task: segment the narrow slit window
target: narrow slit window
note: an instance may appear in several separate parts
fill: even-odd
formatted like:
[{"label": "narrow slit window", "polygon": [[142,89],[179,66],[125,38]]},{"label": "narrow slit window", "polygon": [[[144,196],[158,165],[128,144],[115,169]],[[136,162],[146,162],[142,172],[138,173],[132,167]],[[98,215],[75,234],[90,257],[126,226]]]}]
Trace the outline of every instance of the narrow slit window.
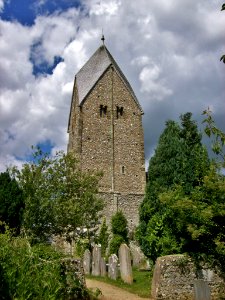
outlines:
[{"label": "narrow slit window", "polygon": [[124,174],[125,174],[125,167],[123,165],[121,168],[121,173]]},{"label": "narrow slit window", "polygon": [[100,117],[102,117],[107,114],[107,106],[101,105],[100,106]]},{"label": "narrow slit window", "polygon": [[120,116],[124,116],[123,115],[124,110],[123,107],[121,107],[117,106],[117,120]]}]

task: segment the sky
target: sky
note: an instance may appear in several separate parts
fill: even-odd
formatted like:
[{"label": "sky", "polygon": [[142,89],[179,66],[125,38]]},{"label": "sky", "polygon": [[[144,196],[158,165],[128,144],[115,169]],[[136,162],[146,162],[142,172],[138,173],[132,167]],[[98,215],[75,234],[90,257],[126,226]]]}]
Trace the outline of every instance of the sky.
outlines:
[{"label": "sky", "polygon": [[[169,0],[100,0],[0,0],[0,171],[4,171],[7,166],[14,165],[20,166],[30,157],[31,145],[37,145],[52,153],[58,150],[66,150],[68,138],[67,128],[74,76],[83,65],[101,44],[102,29],[105,36],[105,44],[132,86],[144,111],[143,122],[145,141],[146,166],[149,159],[153,154],[160,136],[168,119],[179,120],[179,115],[190,111],[200,127],[203,119],[202,112],[209,107],[218,126],[225,131],[225,66],[219,59],[225,52],[225,12],[220,11],[223,1]],[[203,141],[208,142],[205,137]]]}]

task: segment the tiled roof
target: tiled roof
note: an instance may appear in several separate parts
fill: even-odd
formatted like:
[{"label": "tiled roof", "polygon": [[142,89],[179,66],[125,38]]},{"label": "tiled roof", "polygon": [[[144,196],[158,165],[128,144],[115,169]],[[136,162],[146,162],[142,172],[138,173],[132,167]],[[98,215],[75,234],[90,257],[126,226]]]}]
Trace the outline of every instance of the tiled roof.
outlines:
[{"label": "tiled roof", "polygon": [[107,70],[110,65],[114,66],[115,70],[117,71],[127,88],[130,92],[141,111],[143,111],[133,90],[126,78],[108,50],[105,45],[101,45],[92,56],[80,70],[75,76],[77,85],[79,101],[80,105],[83,102],[88,94],[105,71]]}]

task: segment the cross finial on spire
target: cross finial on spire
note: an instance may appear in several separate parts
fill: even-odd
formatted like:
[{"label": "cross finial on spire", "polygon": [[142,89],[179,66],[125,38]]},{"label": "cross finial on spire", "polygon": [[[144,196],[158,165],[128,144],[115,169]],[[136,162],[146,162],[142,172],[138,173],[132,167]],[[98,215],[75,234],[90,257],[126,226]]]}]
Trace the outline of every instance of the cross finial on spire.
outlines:
[{"label": "cross finial on spire", "polygon": [[104,45],[105,38],[103,32],[102,35],[101,40],[103,44]]}]

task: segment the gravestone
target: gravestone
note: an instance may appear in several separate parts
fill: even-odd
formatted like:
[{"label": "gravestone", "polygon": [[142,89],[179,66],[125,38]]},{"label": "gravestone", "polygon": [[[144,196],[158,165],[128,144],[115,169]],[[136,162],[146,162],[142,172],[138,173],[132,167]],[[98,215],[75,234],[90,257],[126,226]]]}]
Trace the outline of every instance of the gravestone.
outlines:
[{"label": "gravestone", "polygon": [[104,258],[101,258],[100,265],[100,272],[101,276],[105,277],[106,275],[106,263]]},{"label": "gravestone", "polygon": [[125,283],[132,284],[133,282],[133,277],[131,263],[131,258],[130,251],[129,247],[125,244],[121,244],[120,248],[119,249],[119,253],[120,271],[121,278]]},{"label": "gravestone", "polygon": [[108,277],[114,280],[116,280],[118,276],[118,256],[117,258],[116,254],[112,254],[109,258],[108,275]]},{"label": "gravestone", "polygon": [[201,279],[197,279],[199,280],[195,280],[194,285],[194,300],[211,300],[210,291],[210,290],[209,286],[207,282]]},{"label": "gravestone", "polygon": [[84,253],[83,260],[83,266],[85,275],[90,275],[91,269],[91,253],[87,248]]},{"label": "gravestone", "polygon": [[101,273],[100,272],[101,253],[101,246],[99,245],[94,245],[92,253],[92,275],[95,276],[100,276]]}]

